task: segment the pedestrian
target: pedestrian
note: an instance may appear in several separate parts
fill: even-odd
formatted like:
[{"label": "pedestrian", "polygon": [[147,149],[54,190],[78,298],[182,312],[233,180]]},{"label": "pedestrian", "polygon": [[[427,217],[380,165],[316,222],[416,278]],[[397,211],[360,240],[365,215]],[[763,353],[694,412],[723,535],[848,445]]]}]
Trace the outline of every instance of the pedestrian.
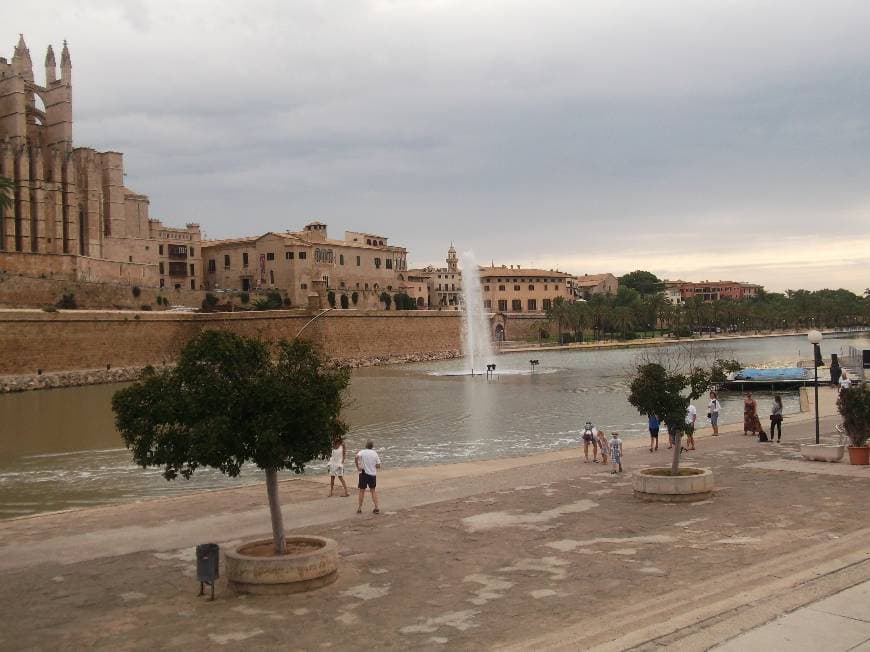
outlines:
[{"label": "pedestrian", "polygon": [[847,370],[843,369],[841,377],[839,381],[840,391],[840,395],[844,390],[848,390],[851,386],[852,382],[848,375]]},{"label": "pedestrian", "polygon": [[760,424],[757,414],[757,403],[753,398],[751,392],[746,392],[744,403],[744,436],[747,436],[749,432],[756,436],[761,429]]},{"label": "pedestrian", "polygon": [[587,421],[584,426],[582,437],[585,459],[585,463],[589,463],[589,447],[592,446],[593,450],[593,462],[597,463],[598,444],[597,443],[597,428],[593,425],[591,421]]},{"label": "pedestrian", "polygon": [[648,417],[648,425],[650,437],[650,453],[658,449],[658,439],[660,428],[660,421],[656,414],[650,414]]},{"label": "pedestrian", "polygon": [[771,443],[774,438],[774,434],[777,434],[777,443],[781,442],[783,414],[783,407],[782,400],[780,395],[775,395],[774,398],[770,416],[770,431],[771,429],[770,437]]},{"label": "pedestrian", "polygon": [[328,464],[328,470],[330,477],[330,488],[329,497],[333,496],[336,477],[342,485],[343,491],[342,497],[350,497],[347,485],[344,478],[344,464],[346,456],[346,448],[342,438],[339,434],[333,441],[332,455]]},{"label": "pedestrian", "polygon": [[372,440],[368,440],[364,449],[358,452],[355,458],[355,462],[356,466],[359,471],[359,480],[358,484],[359,496],[357,514],[361,513],[366,489],[370,490],[371,495],[374,506],[373,513],[380,514],[379,503],[376,488],[378,470],[381,466],[381,461],[377,453],[374,449],[374,444]]},{"label": "pedestrian", "polygon": [[718,422],[721,405],[718,399],[717,391],[710,391],[709,395],[708,412],[707,416],[710,421],[713,431],[713,436],[719,436]]},{"label": "pedestrian", "polygon": [[617,474],[617,468],[620,473],[623,471],[622,465],[623,445],[618,432],[611,433],[612,438],[610,441],[611,463],[612,467],[611,474]]},{"label": "pedestrian", "polygon": [[600,453],[602,458],[602,464],[608,464],[608,453],[609,446],[604,431],[598,430],[596,434],[596,439]]},{"label": "pedestrian", "polygon": [[695,450],[694,437],[695,426],[697,417],[697,410],[694,405],[689,404],[686,411],[685,422],[685,432],[687,439],[687,450]]}]

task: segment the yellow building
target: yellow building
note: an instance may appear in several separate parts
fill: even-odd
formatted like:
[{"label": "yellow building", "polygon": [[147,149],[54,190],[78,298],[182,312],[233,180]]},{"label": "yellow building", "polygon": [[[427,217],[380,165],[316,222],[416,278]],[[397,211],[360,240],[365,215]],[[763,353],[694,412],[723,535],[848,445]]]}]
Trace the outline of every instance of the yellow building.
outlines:
[{"label": "yellow building", "polygon": [[560,297],[567,301],[574,301],[573,277],[569,274],[553,270],[546,270],[503,265],[499,267],[484,267],[480,269],[480,279],[484,300],[484,308],[503,313],[514,312],[542,312],[548,310],[556,298]]},{"label": "yellow building", "polygon": [[227,289],[245,291],[274,289],[283,292],[294,307],[306,306],[315,281],[324,281],[327,289],[334,294],[336,307],[376,309],[383,306],[380,300],[382,293],[394,294],[404,290],[406,283],[407,250],[403,247],[389,245],[387,237],[368,233],[347,231],[343,240],[329,239],[326,224],[311,221],[302,231],[269,232],[260,236],[202,241],[203,285],[208,290]]}]

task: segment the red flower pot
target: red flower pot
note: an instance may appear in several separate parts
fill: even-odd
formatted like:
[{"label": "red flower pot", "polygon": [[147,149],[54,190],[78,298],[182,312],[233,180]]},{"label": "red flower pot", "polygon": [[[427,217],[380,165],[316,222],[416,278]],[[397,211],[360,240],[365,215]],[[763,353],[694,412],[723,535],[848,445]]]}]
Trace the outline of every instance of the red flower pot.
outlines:
[{"label": "red flower pot", "polygon": [[850,463],[854,465],[866,465],[870,464],[870,446],[852,446],[848,446]]}]

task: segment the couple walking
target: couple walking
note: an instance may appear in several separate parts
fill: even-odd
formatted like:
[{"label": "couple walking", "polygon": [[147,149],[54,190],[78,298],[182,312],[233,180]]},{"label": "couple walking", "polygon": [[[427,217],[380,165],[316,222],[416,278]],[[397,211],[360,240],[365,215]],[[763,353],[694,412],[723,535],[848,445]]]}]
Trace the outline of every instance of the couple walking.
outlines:
[{"label": "couple walking", "polygon": [[[358,506],[357,513],[361,513],[366,490],[370,491],[374,506],[373,513],[380,514],[378,497],[376,488],[378,470],[381,466],[381,461],[376,451],[372,440],[368,440],[364,449],[360,450],[355,457],[355,465],[359,472],[358,485]],[[334,493],[335,480],[338,478],[344,490],[342,497],[349,497],[349,492],[344,477],[344,465],[346,457],[346,448],[342,437],[337,437],[333,442],[332,454],[328,466],[328,470],[330,477],[330,498]]]}]

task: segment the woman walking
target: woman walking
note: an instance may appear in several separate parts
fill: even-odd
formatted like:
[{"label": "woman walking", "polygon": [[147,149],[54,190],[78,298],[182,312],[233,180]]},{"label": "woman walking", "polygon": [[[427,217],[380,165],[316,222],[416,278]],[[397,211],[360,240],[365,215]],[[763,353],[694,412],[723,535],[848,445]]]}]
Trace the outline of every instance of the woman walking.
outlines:
[{"label": "woman walking", "polygon": [[770,416],[770,437],[771,443],[774,439],[774,434],[777,434],[776,442],[781,443],[783,414],[783,406],[781,397],[775,394]]},{"label": "woman walking", "polygon": [[747,392],[745,396],[744,405],[744,436],[748,435],[750,432],[756,437],[761,429],[759,418],[757,414],[757,403],[753,398],[751,392]]},{"label": "woman walking", "polygon": [[346,456],[346,449],[342,438],[338,435],[333,441],[333,445],[332,454],[328,466],[330,478],[330,490],[329,497],[333,496],[336,477],[338,478],[343,488],[343,492],[342,497],[347,497],[350,495],[344,477],[344,464]]},{"label": "woman walking", "polygon": [[709,396],[710,399],[708,405],[708,418],[712,426],[713,432],[713,436],[719,436],[718,422],[721,405],[718,399],[717,391],[710,391]]}]

